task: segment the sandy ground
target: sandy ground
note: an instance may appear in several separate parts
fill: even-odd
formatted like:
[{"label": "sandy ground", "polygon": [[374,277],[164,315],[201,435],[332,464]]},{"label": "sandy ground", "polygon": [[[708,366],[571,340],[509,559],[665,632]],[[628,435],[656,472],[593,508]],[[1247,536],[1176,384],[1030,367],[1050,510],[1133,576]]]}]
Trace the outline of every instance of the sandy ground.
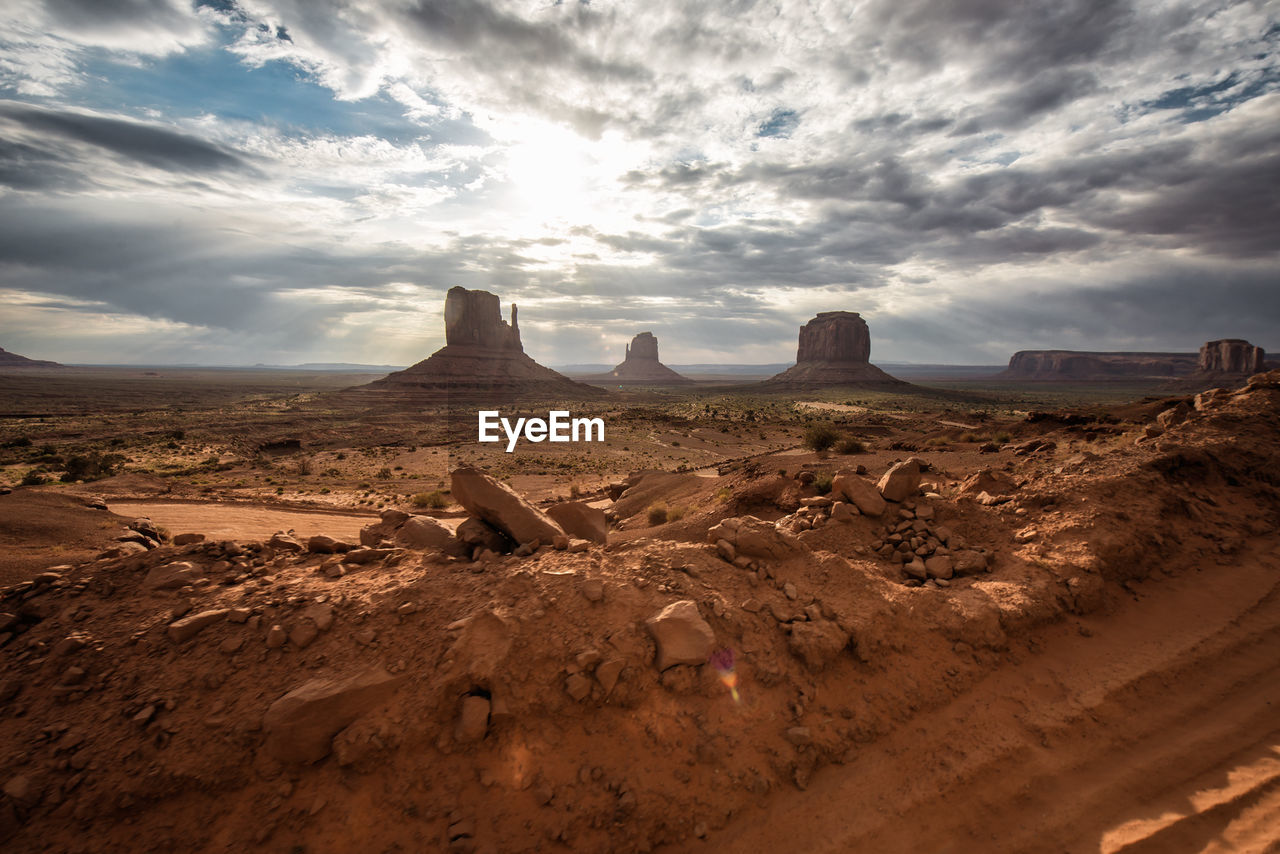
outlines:
[{"label": "sandy ground", "polygon": [[993,673],[962,698],[916,720],[864,750],[854,762],[818,772],[807,791],[784,790],[769,809],[747,817],[713,843],[720,851],[899,852],[1097,852],[1102,853],[1276,851],[1280,838],[1280,559],[1274,553],[1245,559],[1230,571],[1231,583],[1209,584],[1200,573],[1142,583],[1131,601],[1109,616],[1088,616],[1046,629],[1035,641],[1039,651]]},{"label": "sandy ground", "polygon": [[209,503],[151,502],[111,502],[111,512],[130,518],[146,517],[175,534],[191,532],[205,534],[207,539],[267,539],[275,532],[293,530],[296,536],[304,538],[323,533],[342,539],[357,541],[360,528],[376,520],[377,516],[263,508],[259,506]]}]

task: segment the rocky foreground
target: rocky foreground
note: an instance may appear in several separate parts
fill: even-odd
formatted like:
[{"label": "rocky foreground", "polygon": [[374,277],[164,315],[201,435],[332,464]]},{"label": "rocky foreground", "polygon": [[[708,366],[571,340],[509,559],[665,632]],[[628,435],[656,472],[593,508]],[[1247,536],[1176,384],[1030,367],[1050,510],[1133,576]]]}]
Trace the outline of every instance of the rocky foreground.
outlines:
[{"label": "rocky foreground", "polygon": [[961,480],[927,453],[900,460],[884,472],[841,471],[821,496],[810,471],[787,477],[748,462],[710,483],[722,493],[679,524],[637,535],[634,523],[665,474],[637,475],[613,488],[608,512],[581,502],[540,509],[478,470],[455,471],[452,493],[470,515],[455,529],[432,517],[389,511],[354,543],[279,534],[264,543],[173,541],[141,519],[119,545],[93,562],[52,568],[0,597],[1,836],[12,851],[273,850],[383,850],[534,851],[560,844],[579,850],[642,851],[731,837],[736,823],[811,785],[819,768],[846,763],[958,698],[1027,649],[1044,626],[1111,608],[1141,582],[1199,574],[1202,585],[1227,584],[1237,563],[1276,546],[1280,517],[1280,372],[1255,376],[1244,388],[1152,403],[1144,427],[1102,447],[1081,441],[1080,418],[1042,419],[1042,434],[1008,449],[1006,464]]}]

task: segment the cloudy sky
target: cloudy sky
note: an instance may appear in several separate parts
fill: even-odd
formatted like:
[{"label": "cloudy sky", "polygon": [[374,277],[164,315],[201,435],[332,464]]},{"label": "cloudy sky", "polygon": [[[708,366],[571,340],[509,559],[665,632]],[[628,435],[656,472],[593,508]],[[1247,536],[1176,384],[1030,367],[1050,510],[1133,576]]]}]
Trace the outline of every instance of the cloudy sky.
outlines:
[{"label": "cloudy sky", "polygon": [[411,364],[443,344],[442,297],[451,285],[488,289],[518,303],[526,350],[543,363],[616,362],[634,332],[653,330],[669,363],[792,361],[798,326],[819,310],[859,310],[871,325],[874,360],[991,364],[1027,348],[1193,350],[1207,338],[1240,337],[1280,347],[1280,2],[924,0],[801,1],[590,0],[5,0],[0,11],[0,346],[29,356],[70,362],[251,364],[323,361]]}]

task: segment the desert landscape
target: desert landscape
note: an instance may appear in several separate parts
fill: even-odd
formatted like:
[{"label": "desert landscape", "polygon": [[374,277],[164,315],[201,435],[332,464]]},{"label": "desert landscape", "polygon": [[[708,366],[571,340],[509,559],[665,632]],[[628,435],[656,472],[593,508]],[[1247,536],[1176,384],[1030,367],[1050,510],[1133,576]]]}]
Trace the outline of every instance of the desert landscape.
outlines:
[{"label": "desert landscape", "polygon": [[[0,637],[5,766],[0,830],[10,851],[266,850],[643,851],[715,850],[1104,852],[1269,850],[1280,841],[1280,645],[1280,375],[1251,344],[1206,346],[1197,370],[1172,378],[1158,368],[1139,375],[1149,395],[1111,379],[1083,380],[1069,358],[1061,381],[911,385],[869,365],[869,326],[852,312],[823,312],[800,329],[796,365],[769,380],[718,385],[665,374],[652,335],[627,348],[622,388],[580,384],[532,361],[493,294],[454,288],[445,303],[446,347],[417,365],[392,375],[266,371],[141,371],[25,366],[0,373],[2,455]],[[529,413],[565,406],[605,419],[608,439],[597,445],[520,444],[513,452],[475,442],[475,410],[488,404]]]},{"label": "desert landscape", "polygon": [[1043,0],[1039,2],[576,0],[10,0],[0,4],[0,852],[18,854],[350,854],[570,852],[589,854],[1280,854],[1280,3],[1251,0]]}]

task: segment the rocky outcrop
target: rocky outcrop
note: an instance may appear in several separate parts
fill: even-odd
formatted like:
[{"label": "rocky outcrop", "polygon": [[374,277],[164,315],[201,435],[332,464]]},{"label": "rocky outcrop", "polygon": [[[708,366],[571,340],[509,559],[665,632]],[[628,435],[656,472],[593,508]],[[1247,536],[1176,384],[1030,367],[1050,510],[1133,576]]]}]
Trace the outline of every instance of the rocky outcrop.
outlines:
[{"label": "rocky outcrop", "polygon": [[1207,342],[1201,346],[1199,353],[1198,370],[1203,373],[1254,374],[1266,370],[1265,352],[1263,348],[1252,345],[1244,339],[1222,339]]},{"label": "rocky outcrop", "polygon": [[557,537],[565,537],[565,531],[548,516],[506,485],[474,468],[458,468],[451,474],[451,496],[471,514],[487,523],[521,545],[535,541],[548,546]]},{"label": "rocky outcrop", "polygon": [[868,326],[858,313],[843,311],[821,312],[800,329],[797,363],[810,362],[840,363],[845,362],[868,364],[870,353],[870,338]]},{"label": "rocky outcrop", "polygon": [[869,363],[870,349],[870,338],[868,326],[858,313],[843,311],[821,312],[800,329],[796,365],[766,381],[766,386],[800,388],[833,385],[889,384],[907,385]]},{"label": "rocky outcrop", "polygon": [[657,338],[650,332],[641,332],[633,338],[632,342],[626,348],[624,361],[618,365],[605,377],[601,378],[613,383],[626,384],[688,384],[694,382],[659,362]]},{"label": "rocky outcrop", "polygon": [[1191,353],[1101,352],[1058,350],[1029,350],[1016,352],[1010,359],[1008,368],[996,377],[1001,379],[1024,380],[1115,380],[1153,378],[1171,378],[1191,375],[1196,369],[1196,355]]},{"label": "rocky outcrop", "polygon": [[59,368],[64,366],[57,362],[42,360],[36,360],[14,353],[7,352],[0,347],[0,369],[11,368]]},{"label": "rocky outcrop", "polygon": [[355,390],[357,394],[371,392],[398,394],[413,402],[424,396],[446,401],[482,398],[491,401],[520,398],[585,398],[602,396],[604,392],[594,387],[576,382],[536,362],[524,353],[519,331],[516,305],[512,306],[510,324],[501,318],[499,296],[488,292],[454,287],[448,291],[444,309],[446,345],[426,360]]},{"label": "rocky outcrop", "polygon": [[586,539],[599,544],[606,544],[608,527],[605,511],[581,501],[570,501],[551,506],[547,510],[547,515],[561,527],[568,536]]}]

